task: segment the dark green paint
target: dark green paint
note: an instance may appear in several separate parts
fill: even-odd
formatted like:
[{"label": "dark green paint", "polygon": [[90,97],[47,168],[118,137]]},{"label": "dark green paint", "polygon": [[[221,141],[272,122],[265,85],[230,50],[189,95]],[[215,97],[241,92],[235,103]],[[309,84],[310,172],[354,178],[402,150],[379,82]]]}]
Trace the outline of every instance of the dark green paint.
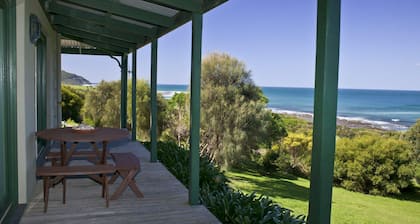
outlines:
[{"label": "dark green paint", "polygon": [[69,17],[75,18],[84,21],[88,23],[94,23],[103,26],[112,30],[124,31],[133,33],[138,35],[142,35],[152,37],[156,34],[157,28],[155,27],[150,28],[119,20],[113,18],[108,14],[104,15],[100,15],[91,13],[62,5],[57,3],[45,0],[41,1],[46,2],[45,6],[45,10],[50,13],[58,14]]},{"label": "dark green paint", "polygon": [[123,54],[119,52],[105,51],[97,49],[85,49],[71,48],[61,47],[61,53],[64,54],[77,54],[96,55],[105,55],[120,56]]},{"label": "dark green paint", "polygon": [[125,54],[122,56],[121,77],[121,90],[120,119],[120,127],[123,128],[127,128],[127,82],[128,62],[128,56],[129,55]]},{"label": "dark green paint", "polygon": [[2,122],[0,122],[0,153],[3,153],[4,158],[0,158],[1,169],[3,169],[5,176],[0,177],[1,185],[5,187],[5,193],[4,197],[0,196],[0,219],[5,215],[4,223],[7,223],[10,216],[17,205],[18,199],[18,189],[17,150],[17,125],[16,86],[16,15],[15,0],[0,0],[2,7],[0,18],[0,66],[0,118]]},{"label": "dark green paint", "polygon": [[142,42],[144,40],[144,36],[122,31],[110,29],[105,27],[98,26],[97,24],[87,22],[82,20],[64,16],[56,15],[51,16],[51,20],[54,25],[61,25],[65,27],[74,29],[75,30],[79,30],[112,38],[134,43]]},{"label": "dark green paint", "polygon": [[89,1],[83,0],[65,0],[68,2],[83,6],[100,10],[124,17],[136,20],[142,22],[154,25],[165,27],[169,27],[173,25],[173,21],[172,21],[171,17],[162,16],[162,15],[138,8],[122,4],[117,1],[90,0]]},{"label": "dark green paint", "polygon": [[124,53],[128,53],[129,51],[129,49],[116,46],[104,43],[101,43],[94,41],[78,37],[78,36],[71,35],[64,33],[62,33],[63,36],[80,42],[90,45],[99,49],[100,50],[112,52],[118,52],[121,56],[123,52]]},{"label": "dark green paint", "polygon": [[132,129],[131,127],[132,135],[132,141],[136,141],[136,133],[137,123],[136,108],[137,88],[137,52],[135,48],[132,53],[132,109],[131,114],[132,112]]},{"label": "dark green paint", "polygon": [[315,85],[314,118],[312,159],[310,191],[309,214],[309,223],[314,224],[323,224],[330,223],[332,194],[333,173],[335,148],[336,128],[337,103],[338,81],[339,50],[340,28],[340,0],[318,0],[316,64]]},{"label": "dark green paint", "polygon": [[158,110],[157,105],[157,58],[158,40],[156,39],[152,41],[151,52],[151,125],[150,129],[151,143],[151,162],[155,162],[158,160],[157,155],[157,140],[158,136],[157,127],[157,114]]},{"label": "dark green paint", "polygon": [[[36,44],[36,55],[37,53],[36,62],[36,99],[37,119],[36,126],[38,131],[46,129],[47,125],[47,91],[46,64],[47,60],[46,55],[46,43],[47,41],[45,36],[41,34],[41,37]],[[43,149],[45,151],[46,141],[41,139],[37,139],[37,150],[38,154],[42,153]]]},{"label": "dark green paint", "polygon": [[59,25],[57,25],[56,28],[57,31],[62,34],[66,34],[79,37],[83,39],[86,39],[100,43],[112,45],[119,47],[130,49],[134,49],[136,48],[136,44],[131,42],[123,41],[121,40],[95,34],[94,34],[87,32],[73,29],[69,28]]},{"label": "dark green paint", "polygon": [[199,204],[199,172],[200,136],[200,100],[201,78],[201,61],[202,39],[202,14],[198,13],[193,13],[192,20],[192,38],[191,81],[191,99],[190,112],[191,116],[190,121],[190,171],[189,194],[189,204],[194,205]]},{"label": "dark green paint", "polygon": [[162,5],[166,7],[172,8],[178,10],[188,11],[193,12],[199,12],[201,9],[202,0],[192,0],[188,1],[182,0],[145,0],[152,3],[153,3]]}]

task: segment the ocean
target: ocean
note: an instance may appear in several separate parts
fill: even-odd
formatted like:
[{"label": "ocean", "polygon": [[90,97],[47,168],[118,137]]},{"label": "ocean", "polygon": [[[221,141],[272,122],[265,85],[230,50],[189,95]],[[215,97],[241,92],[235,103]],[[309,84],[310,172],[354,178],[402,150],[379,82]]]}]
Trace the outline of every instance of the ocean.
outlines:
[{"label": "ocean", "polygon": [[[415,123],[417,119],[420,119],[420,91],[382,90],[339,89],[338,98],[338,118],[351,121],[356,121],[369,124],[376,127],[389,130],[405,130]],[[268,108],[275,112],[293,114],[313,114],[314,88],[308,88],[270,87],[261,87],[265,96],[269,99]],[[176,92],[183,92],[189,90],[187,85],[163,85],[158,85],[158,90],[165,98],[169,98]]]}]

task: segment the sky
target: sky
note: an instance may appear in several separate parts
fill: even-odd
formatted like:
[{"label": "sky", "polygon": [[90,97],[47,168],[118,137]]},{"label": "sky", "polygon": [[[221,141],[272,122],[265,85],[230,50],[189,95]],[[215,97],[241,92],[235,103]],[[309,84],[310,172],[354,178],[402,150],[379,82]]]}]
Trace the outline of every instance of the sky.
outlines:
[{"label": "sky", "polygon": [[[255,83],[260,86],[307,87],[314,87],[316,44],[316,0],[229,0],[229,1],[205,14],[203,20],[203,33],[202,50],[203,58],[211,52],[227,53],[245,63]],[[339,69],[339,88],[420,90],[420,12],[420,0],[342,0],[341,11],[340,60]],[[188,23],[158,40],[158,84],[190,84],[191,36],[191,23]],[[116,62],[108,56],[87,56],[62,54],[62,69],[83,76],[94,83],[104,80],[120,80],[120,70]],[[138,78],[149,80],[150,74],[150,44],[138,50],[137,57]],[[131,54],[128,61],[131,65]]]}]

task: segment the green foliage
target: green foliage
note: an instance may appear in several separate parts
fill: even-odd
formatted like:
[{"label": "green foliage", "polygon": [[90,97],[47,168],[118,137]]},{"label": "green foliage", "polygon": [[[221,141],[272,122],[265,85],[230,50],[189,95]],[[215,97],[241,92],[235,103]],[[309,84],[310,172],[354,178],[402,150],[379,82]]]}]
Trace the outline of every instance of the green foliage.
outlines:
[{"label": "green foliage", "polygon": [[[84,122],[97,127],[119,127],[120,123],[121,81],[113,81],[109,82],[101,81],[98,86],[89,89],[86,95],[86,99],[82,109]],[[137,134],[140,139],[145,140],[149,139],[150,119],[150,86],[143,80],[138,80],[136,86],[137,95],[136,99],[137,111],[136,109],[137,129]],[[158,129],[159,131],[163,130],[165,120],[164,117],[166,105],[165,101],[161,95],[158,95]],[[131,127],[132,117],[131,110],[132,106],[131,99],[132,101],[131,93],[132,83],[128,81],[127,120],[127,127]]]},{"label": "green foliage", "polygon": [[[170,142],[158,142],[158,156],[159,160],[164,164],[171,173],[187,187],[188,187],[189,173],[189,150],[179,147],[176,143]],[[219,168],[212,163],[205,157],[200,157],[200,187],[205,188],[211,191],[219,190],[226,186],[227,180],[223,173]],[[150,142],[146,142],[142,144],[144,144],[146,148],[150,148]]]},{"label": "green foliage", "polygon": [[254,193],[246,194],[240,191],[235,191],[226,187],[225,189],[220,191],[206,192],[203,195],[203,199],[205,204],[214,215],[223,223],[246,224],[250,224],[259,223],[263,224],[274,223],[305,223],[304,216],[294,216],[289,209],[284,208],[277,204],[273,203],[272,200],[265,196],[258,196]]},{"label": "green foliage", "polygon": [[261,89],[253,83],[250,73],[242,62],[226,54],[211,54],[204,59],[202,65],[202,102],[201,106],[202,116],[202,153],[208,155],[210,159],[220,165],[227,167],[232,167],[239,166],[244,162],[250,160],[253,151],[265,135],[266,119],[268,111],[265,110],[267,100],[263,95]]},{"label": "green foliage", "polygon": [[278,155],[277,151],[270,149],[266,150],[262,153],[257,162],[263,172],[264,175],[268,175],[273,172],[276,171],[277,167],[277,166],[275,163],[275,162],[279,157],[279,153]]},{"label": "green foliage", "polygon": [[265,142],[269,149],[271,149],[274,142],[278,141],[282,138],[287,136],[287,131],[283,120],[280,114],[274,113],[272,112],[267,114],[268,117],[264,119],[267,120],[266,134],[263,138],[264,143]]},{"label": "green foliage", "polygon": [[373,194],[383,195],[392,194],[400,194],[402,190],[409,186],[414,175],[414,165],[413,154],[411,146],[405,141],[393,138],[382,138],[377,134],[372,134],[351,139],[349,138],[342,138],[337,141],[336,157],[335,164],[334,176],[336,183],[349,190]]},{"label": "green foliage", "polygon": [[161,139],[168,141],[176,141],[180,147],[182,145],[187,145],[189,138],[189,118],[190,114],[189,105],[189,94],[183,93],[176,93],[172,98],[168,100],[168,104],[165,117],[166,123],[166,127],[165,125],[166,130]]},{"label": "green foliage", "polygon": [[[150,140],[150,125],[151,119],[150,112],[151,104],[150,91],[150,87],[145,80],[137,80],[136,87],[136,102],[137,138],[143,141]],[[158,112],[158,122],[157,126],[159,136],[164,129],[165,123],[168,120],[165,118],[166,108],[166,102],[162,95],[158,94],[157,102]],[[127,119],[128,125],[126,126],[130,127],[132,122],[132,116],[131,112],[132,104],[132,85],[131,80],[128,84],[128,113]]]},{"label": "green foliage", "polygon": [[405,139],[411,143],[412,144],[415,156],[416,164],[416,175],[415,173],[416,181],[419,185],[420,183],[420,119],[416,121],[416,122],[405,134]]},{"label": "green foliage", "polygon": [[[308,134],[302,133],[289,133],[289,135],[284,138],[278,150],[279,158],[276,162],[278,167],[282,167],[285,168],[286,166],[285,162],[289,162],[289,167],[286,169],[293,174],[300,176],[308,177],[310,173],[310,166],[312,146],[312,136]],[[290,157],[288,159],[283,157]]]},{"label": "green foliage", "polygon": [[76,122],[81,122],[81,116],[80,112],[84,102],[84,91],[76,89],[71,86],[67,85],[62,85],[61,88],[61,94],[62,120],[66,120],[70,119]]},{"label": "green foliage", "polygon": [[302,133],[306,133],[311,130],[312,130],[312,125],[310,122],[306,121],[305,120],[294,116],[281,114],[280,117],[281,117],[285,127],[288,133],[289,132]]},{"label": "green foliage", "polygon": [[120,127],[120,95],[121,81],[115,81],[109,82],[101,81],[96,87],[88,90],[86,96],[82,111],[83,116],[83,120],[93,126],[98,127]]},{"label": "green foliage", "polygon": [[[201,156],[200,161],[200,178],[201,198],[204,204],[221,222],[226,223],[248,224],[257,223],[305,223],[304,216],[293,216],[290,210],[273,203],[272,200],[265,196],[256,196],[255,193],[249,194],[245,194],[239,191],[235,191],[226,186],[228,181],[223,172],[206,158]],[[180,147],[176,143],[164,142],[158,142],[158,155],[159,159],[177,179],[181,181],[184,185],[188,187],[189,173],[188,163],[189,151]],[[151,143],[147,142],[143,144],[149,149]]]}]

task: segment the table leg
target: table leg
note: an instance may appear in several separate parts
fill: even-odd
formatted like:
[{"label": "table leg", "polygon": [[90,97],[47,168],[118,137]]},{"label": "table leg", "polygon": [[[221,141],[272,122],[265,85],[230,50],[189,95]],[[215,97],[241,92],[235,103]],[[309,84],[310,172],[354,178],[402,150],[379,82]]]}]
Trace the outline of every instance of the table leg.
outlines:
[{"label": "table leg", "polygon": [[59,165],[63,166],[65,165],[66,149],[66,143],[64,140],[62,143],[61,141],[60,148],[60,154],[61,164]]},{"label": "table leg", "polygon": [[102,143],[103,147],[102,152],[101,164],[106,164],[107,160],[106,162],[107,148],[107,141],[103,141]]}]

